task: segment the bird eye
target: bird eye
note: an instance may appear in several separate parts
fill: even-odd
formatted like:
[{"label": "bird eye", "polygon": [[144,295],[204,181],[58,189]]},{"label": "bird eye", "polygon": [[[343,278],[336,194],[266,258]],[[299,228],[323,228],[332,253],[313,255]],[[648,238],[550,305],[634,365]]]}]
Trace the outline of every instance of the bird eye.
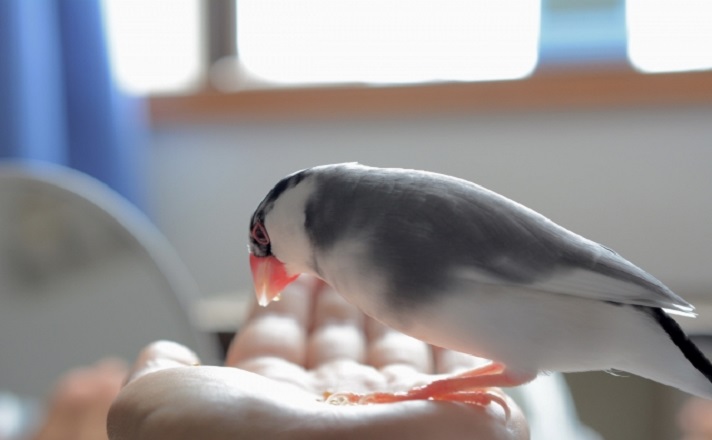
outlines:
[{"label": "bird eye", "polygon": [[268,245],[270,243],[270,239],[264,226],[262,223],[259,222],[254,225],[251,233],[252,237],[255,241],[257,243],[264,246]]}]

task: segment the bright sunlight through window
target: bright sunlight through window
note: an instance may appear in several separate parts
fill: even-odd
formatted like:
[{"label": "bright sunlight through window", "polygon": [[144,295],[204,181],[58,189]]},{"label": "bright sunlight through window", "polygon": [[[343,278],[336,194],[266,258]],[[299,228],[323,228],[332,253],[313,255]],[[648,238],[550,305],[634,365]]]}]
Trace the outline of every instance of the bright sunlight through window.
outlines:
[{"label": "bright sunlight through window", "polygon": [[103,0],[108,34],[108,41],[113,71],[120,86],[129,92],[138,94],[156,93],[183,92],[196,85],[201,78],[203,67],[200,26],[200,0]]},{"label": "bright sunlight through window", "polygon": [[628,51],[631,62],[636,68],[646,72],[664,72],[712,69],[712,3],[708,0],[627,0],[628,40]]},{"label": "bright sunlight through window", "polygon": [[[122,88],[134,94],[169,94],[190,93],[210,78],[219,89],[218,78],[226,84],[226,90],[256,87],[358,83],[381,85],[445,81],[479,81],[524,78],[535,69],[538,61],[542,0],[240,0],[235,3],[237,59],[225,52],[224,64],[209,65],[206,35],[213,31],[205,15],[207,2],[203,0],[102,0],[105,8],[110,56],[115,77]],[[632,64],[643,73],[712,69],[712,6],[709,0],[626,0],[628,56]],[[572,14],[569,26],[576,26],[583,15]],[[551,1],[543,7],[553,7]]]},{"label": "bright sunlight through window", "polygon": [[243,68],[251,74],[263,80],[279,83],[368,83],[385,84],[436,81],[470,81],[512,79],[528,76],[536,66],[540,17],[540,0],[534,0],[300,0],[238,0],[237,5],[237,36],[238,52]]}]

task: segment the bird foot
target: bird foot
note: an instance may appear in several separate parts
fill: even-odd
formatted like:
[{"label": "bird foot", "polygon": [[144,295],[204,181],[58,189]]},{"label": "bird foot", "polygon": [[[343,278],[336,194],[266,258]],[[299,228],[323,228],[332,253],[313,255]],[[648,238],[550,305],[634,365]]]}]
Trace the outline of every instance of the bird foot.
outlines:
[{"label": "bird foot", "polygon": [[413,388],[405,393],[388,393],[380,392],[367,394],[343,393],[325,394],[324,398],[327,403],[338,405],[358,405],[391,403],[416,400],[446,401],[459,402],[485,407],[494,402],[501,406],[509,416],[509,409],[504,398],[491,387],[510,386],[517,386],[532,380],[536,374],[515,375],[510,372],[501,364],[492,363],[476,369],[448,378],[435,381],[423,386]]},{"label": "bird foot", "polygon": [[393,393],[379,392],[366,394],[350,393],[325,393],[325,402],[334,405],[360,405],[383,404],[419,400],[443,401],[458,402],[484,407],[489,405],[495,403],[502,407],[505,413],[509,414],[509,409],[504,398],[496,392],[490,389],[469,390],[451,393],[435,394],[431,394],[427,386],[414,388],[404,393]]}]

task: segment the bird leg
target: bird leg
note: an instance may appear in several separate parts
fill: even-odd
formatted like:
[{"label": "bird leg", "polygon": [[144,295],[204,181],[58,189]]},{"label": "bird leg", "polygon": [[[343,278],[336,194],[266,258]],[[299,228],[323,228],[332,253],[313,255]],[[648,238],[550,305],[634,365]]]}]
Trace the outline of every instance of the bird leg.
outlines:
[{"label": "bird leg", "polygon": [[487,389],[493,387],[510,387],[523,384],[533,379],[535,375],[528,374],[524,375],[512,373],[499,363],[491,363],[482,367],[448,378],[437,380],[423,386],[415,387],[404,393],[388,393],[380,392],[363,395],[348,393],[339,393],[328,396],[327,402],[337,404],[367,404],[399,402],[413,400],[439,400],[460,402],[484,406],[496,401],[508,413],[508,408],[503,398]]}]

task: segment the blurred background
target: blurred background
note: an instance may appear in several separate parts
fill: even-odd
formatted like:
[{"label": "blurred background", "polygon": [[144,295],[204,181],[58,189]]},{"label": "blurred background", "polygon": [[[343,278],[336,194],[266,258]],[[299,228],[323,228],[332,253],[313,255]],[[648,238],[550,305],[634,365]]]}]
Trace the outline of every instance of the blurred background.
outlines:
[{"label": "blurred background", "polygon": [[[251,292],[245,237],[251,211],[279,178],[298,169],[330,162],[355,161],[371,165],[427,169],[472,180],[535,209],[568,228],[611,247],[650,272],[698,308],[700,318],[678,320],[691,334],[712,334],[712,31],[712,8],[697,0],[633,0],[369,1],[287,0],[6,0],[0,3],[0,163],[0,304],[0,390],[38,399],[67,367],[113,354],[130,359],[146,342],[161,337],[188,343],[211,360],[220,357],[212,335],[234,332]],[[640,378],[587,373],[566,376],[580,419],[608,440],[683,438],[675,418],[686,396]]]}]

